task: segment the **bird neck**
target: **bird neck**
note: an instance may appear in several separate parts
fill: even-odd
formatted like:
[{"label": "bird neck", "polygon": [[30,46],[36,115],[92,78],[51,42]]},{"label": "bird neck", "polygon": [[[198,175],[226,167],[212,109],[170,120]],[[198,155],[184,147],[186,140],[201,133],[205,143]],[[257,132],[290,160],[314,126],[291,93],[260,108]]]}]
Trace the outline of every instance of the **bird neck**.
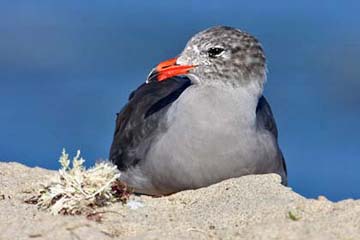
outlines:
[{"label": "bird neck", "polygon": [[183,109],[192,109],[191,111],[194,119],[201,123],[200,119],[206,121],[209,119],[219,119],[214,122],[224,123],[230,121],[234,121],[244,127],[256,125],[256,109],[258,102],[258,100],[262,93],[262,88],[260,88],[255,84],[249,84],[245,86],[235,87],[224,84],[212,84],[195,84],[183,93],[181,97],[183,101],[179,101],[185,106]]},{"label": "bird neck", "polygon": [[213,87],[221,89],[230,89],[237,90],[240,92],[244,91],[244,95],[249,95],[250,99],[252,97],[257,101],[262,96],[263,92],[264,83],[266,82],[266,75],[255,75],[248,78],[236,79],[226,79],[228,80],[220,79],[219,80],[213,79],[201,79],[197,76],[192,74],[187,75],[191,81],[193,85],[197,85],[201,87]]}]

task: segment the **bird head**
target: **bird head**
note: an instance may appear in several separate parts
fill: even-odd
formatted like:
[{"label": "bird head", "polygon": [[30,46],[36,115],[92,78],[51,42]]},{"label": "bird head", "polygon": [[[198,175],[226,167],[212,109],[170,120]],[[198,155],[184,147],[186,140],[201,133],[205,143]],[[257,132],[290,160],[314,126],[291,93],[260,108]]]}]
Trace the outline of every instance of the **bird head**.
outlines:
[{"label": "bird head", "polygon": [[262,87],[266,77],[266,62],[264,53],[260,44],[257,39],[249,34],[234,28],[222,26],[207,29],[195,35],[189,40],[184,49],[178,57],[170,59],[161,63],[149,74],[148,81],[162,81],[175,76],[184,75],[190,78],[194,84],[229,84],[235,86],[242,86],[252,82],[257,82]]}]

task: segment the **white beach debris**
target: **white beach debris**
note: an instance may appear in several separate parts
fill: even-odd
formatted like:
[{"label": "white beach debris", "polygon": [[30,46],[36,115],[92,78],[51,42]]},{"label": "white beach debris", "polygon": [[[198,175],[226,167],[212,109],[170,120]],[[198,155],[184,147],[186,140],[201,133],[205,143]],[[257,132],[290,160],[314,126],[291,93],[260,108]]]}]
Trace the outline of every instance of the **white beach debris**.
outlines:
[{"label": "white beach debris", "polygon": [[127,206],[131,209],[135,210],[139,208],[144,207],[144,204],[142,202],[134,200],[130,200],[126,205]]},{"label": "white beach debris", "polygon": [[94,167],[87,169],[83,166],[85,160],[80,155],[79,149],[72,161],[72,167],[69,166],[71,162],[68,155],[64,149],[59,160],[61,167],[57,176],[47,185],[40,189],[38,196],[34,197],[31,202],[35,203],[42,209],[48,210],[53,214],[73,214],[90,213],[94,208],[108,205],[111,203],[119,201],[125,203],[129,196],[130,192],[124,184],[118,180],[120,173],[115,165],[106,161],[96,163]]}]

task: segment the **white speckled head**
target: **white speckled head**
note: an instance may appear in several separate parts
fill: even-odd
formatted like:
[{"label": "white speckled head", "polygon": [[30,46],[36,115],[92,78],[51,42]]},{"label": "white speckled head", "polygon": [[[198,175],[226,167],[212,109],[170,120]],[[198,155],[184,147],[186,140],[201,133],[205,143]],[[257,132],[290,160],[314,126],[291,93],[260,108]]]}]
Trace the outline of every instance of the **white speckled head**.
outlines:
[{"label": "white speckled head", "polygon": [[266,62],[263,50],[257,39],[249,34],[234,28],[222,26],[218,26],[207,29],[197,34],[191,38],[182,52],[179,56],[176,63],[180,65],[196,65],[196,67],[190,70],[188,76],[195,82],[199,84],[211,84],[224,83],[236,86],[244,86],[248,84],[254,83],[262,89],[264,83],[266,78]]}]

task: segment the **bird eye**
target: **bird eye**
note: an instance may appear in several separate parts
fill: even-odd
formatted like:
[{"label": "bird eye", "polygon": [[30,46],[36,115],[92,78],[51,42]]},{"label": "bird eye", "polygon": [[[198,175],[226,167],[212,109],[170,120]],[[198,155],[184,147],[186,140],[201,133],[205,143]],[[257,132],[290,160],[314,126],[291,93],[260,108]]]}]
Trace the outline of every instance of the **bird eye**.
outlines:
[{"label": "bird eye", "polygon": [[224,49],[223,48],[215,47],[213,48],[209,48],[208,50],[208,54],[210,58],[214,58],[216,57],[224,51]]}]

